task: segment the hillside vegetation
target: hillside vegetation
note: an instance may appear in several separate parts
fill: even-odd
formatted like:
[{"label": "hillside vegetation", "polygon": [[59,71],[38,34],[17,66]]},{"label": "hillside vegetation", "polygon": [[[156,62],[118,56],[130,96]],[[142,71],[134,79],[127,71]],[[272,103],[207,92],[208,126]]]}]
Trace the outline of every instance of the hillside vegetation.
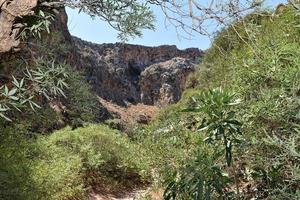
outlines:
[{"label": "hillside vegetation", "polygon": [[30,200],[39,199],[86,199],[89,192],[96,191],[107,193],[117,192],[134,188],[137,184],[141,185],[146,184],[149,176],[148,171],[147,160],[144,156],[145,152],[140,146],[132,143],[125,137],[119,134],[118,132],[101,125],[90,125],[85,128],[80,128],[72,131],[69,127],[55,132],[48,136],[38,136],[35,138],[29,138],[12,128],[5,128],[1,135],[1,163],[0,167],[1,171],[1,179],[0,184],[1,188],[0,195],[1,199],[26,199]]},{"label": "hillside vegetation", "polygon": [[[299,171],[300,107],[300,70],[299,55],[300,51],[299,40],[299,11],[287,6],[282,12],[271,15],[267,12],[248,15],[242,22],[236,23],[227,29],[220,32],[215,39],[213,47],[206,52],[203,62],[197,73],[190,80],[198,83],[197,87],[187,91],[183,100],[177,105],[168,109],[154,125],[150,128],[150,132],[161,130],[156,137],[160,137],[159,141],[164,141],[168,136],[168,147],[178,151],[178,145],[183,147],[187,152],[195,151],[195,158],[178,168],[175,164],[173,168],[178,175],[169,181],[169,187],[166,194],[168,198],[189,199],[206,199],[211,195],[225,198],[260,199],[300,199],[300,189]],[[204,138],[209,137],[206,144],[195,144],[189,140],[197,136],[193,135],[199,135]],[[225,158],[228,148],[232,148],[232,165],[226,166]],[[228,146],[228,140],[232,143],[232,147]],[[187,108],[187,113],[181,113]],[[180,157],[175,153],[174,157]]]},{"label": "hillside vegetation", "polygon": [[[59,126],[50,124],[57,121],[60,116],[44,104],[45,108],[8,116],[16,121],[13,123],[1,118],[0,150],[0,199],[32,200],[37,199],[87,199],[90,192],[111,193],[142,187],[149,187],[153,190],[164,190],[161,199],[195,200],[224,199],[300,199],[300,15],[300,11],[291,6],[286,6],[282,11],[274,14],[268,11],[252,14],[218,33],[211,48],[207,50],[198,71],[190,77],[188,88],[180,102],[165,108],[151,124],[132,127],[125,134],[101,124],[89,124],[96,121],[96,97],[92,94],[80,75],[70,70],[68,93],[69,99],[69,122],[72,126],[49,133]],[[151,199],[151,192],[144,194],[143,199]]]},{"label": "hillside vegetation", "polygon": [[299,57],[300,53],[299,42],[299,11],[288,6],[280,13],[272,14],[265,12],[248,15],[242,22],[236,23],[227,29],[220,32],[214,41],[213,47],[208,50],[197,73],[190,78],[190,85],[194,87],[187,90],[181,102],[166,109],[155,122],[141,133],[141,140],[150,151],[159,157],[157,165],[162,172],[167,188],[165,195],[165,199],[208,199],[212,198],[239,199],[300,199],[300,173],[299,169],[300,137],[300,68]]}]

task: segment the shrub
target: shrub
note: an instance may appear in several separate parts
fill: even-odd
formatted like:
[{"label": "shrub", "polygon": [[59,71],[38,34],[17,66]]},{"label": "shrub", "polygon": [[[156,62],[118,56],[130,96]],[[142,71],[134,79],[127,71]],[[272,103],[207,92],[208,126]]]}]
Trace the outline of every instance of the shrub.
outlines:
[{"label": "shrub", "polygon": [[[91,125],[85,128],[80,128],[73,131],[69,128],[62,129],[48,136],[40,136],[35,139],[26,137],[20,129],[10,127],[4,129],[1,134],[0,153],[0,172],[0,199],[20,199],[24,200],[45,199],[50,199],[85,198],[92,185],[96,183],[103,187],[103,183],[107,183],[106,188],[117,186],[117,188],[131,187],[135,184],[146,183],[149,176],[149,168],[145,151],[139,146],[133,144],[124,136],[101,125]],[[125,181],[130,177],[131,183]]]},{"label": "shrub", "polygon": [[225,197],[226,193],[225,189],[230,181],[229,177],[222,171],[221,167],[215,164],[215,156],[213,152],[202,147],[206,146],[203,144],[201,149],[198,149],[195,155],[191,159],[187,160],[183,166],[180,170],[174,172],[173,177],[167,181],[167,186],[164,195],[164,199],[168,200],[177,199],[199,199],[208,200],[214,197],[218,196],[218,198]]},{"label": "shrub", "polygon": [[44,146],[38,143],[22,134],[17,129],[8,128],[2,129],[0,149],[1,155],[0,159],[1,165],[0,169],[1,173],[0,186],[0,198],[5,200],[12,199],[20,200],[51,199],[61,199],[75,195],[79,196],[82,192],[82,185],[80,181],[80,172],[81,166],[80,157],[71,154],[63,149],[48,145]]},{"label": "shrub", "polygon": [[208,136],[205,140],[210,143],[215,143],[215,146],[219,146],[218,140],[222,142],[220,144],[224,146],[225,157],[227,165],[231,167],[232,159],[232,150],[233,146],[240,142],[238,138],[241,133],[241,124],[236,117],[236,112],[233,107],[239,104],[240,100],[235,98],[236,95],[224,90],[219,88],[207,91],[201,92],[198,96],[193,96],[190,108],[187,109],[188,112],[195,112],[203,115],[202,120],[198,129],[201,131],[207,132]]}]

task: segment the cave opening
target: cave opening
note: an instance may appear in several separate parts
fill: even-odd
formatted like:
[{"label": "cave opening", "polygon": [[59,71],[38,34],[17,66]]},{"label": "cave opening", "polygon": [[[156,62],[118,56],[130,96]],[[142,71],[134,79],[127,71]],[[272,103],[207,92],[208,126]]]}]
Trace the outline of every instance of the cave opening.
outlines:
[{"label": "cave opening", "polygon": [[137,65],[134,61],[135,60],[131,60],[128,62],[128,66],[129,74],[130,76],[136,78],[134,79],[138,79],[141,73],[141,71]]}]

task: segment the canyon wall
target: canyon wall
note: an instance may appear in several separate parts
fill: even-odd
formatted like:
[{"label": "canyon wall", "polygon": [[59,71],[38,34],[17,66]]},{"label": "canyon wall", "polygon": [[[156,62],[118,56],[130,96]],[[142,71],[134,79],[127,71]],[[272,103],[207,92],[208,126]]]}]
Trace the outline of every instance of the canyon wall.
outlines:
[{"label": "canyon wall", "polygon": [[79,58],[81,69],[85,72],[87,80],[92,86],[95,92],[101,97],[105,99],[121,105],[141,103],[151,105],[163,106],[168,104],[177,102],[180,98],[184,87],[187,76],[194,71],[198,58],[202,56],[202,52],[196,48],[191,48],[183,50],[179,50],[176,46],[165,45],[156,47],[148,47],[144,46],[119,43],[113,44],[96,44],[84,41],[73,36],[73,42],[80,59]]}]

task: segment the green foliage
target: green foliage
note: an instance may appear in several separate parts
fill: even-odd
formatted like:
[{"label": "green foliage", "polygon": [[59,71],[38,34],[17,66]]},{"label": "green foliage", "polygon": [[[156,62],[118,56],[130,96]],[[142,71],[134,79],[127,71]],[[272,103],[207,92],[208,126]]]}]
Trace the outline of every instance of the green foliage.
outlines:
[{"label": "green foliage", "polygon": [[[145,127],[139,134],[141,143],[148,151],[154,159],[151,161],[157,172],[158,185],[163,184],[166,188],[165,195],[165,199],[211,199],[224,197],[232,192],[232,189],[225,189],[232,183],[231,178],[231,174],[226,176],[226,171],[220,159],[225,148],[228,164],[232,162],[231,160],[232,146],[228,149],[228,141],[237,144],[240,131],[240,122],[237,121],[236,110],[235,106],[239,105],[239,100],[231,93],[220,89],[216,89],[205,92],[193,89],[185,91],[183,99],[177,104],[170,106],[161,112],[160,116],[149,126]],[[208,144],[208,138],[210,138],[214,145]]]},{"label": "green foliage", "polygon": [[[205,135],[203,134],[194,133],[193,126],[196,117],[190,115],[192,113],[183,112],[190,98],[185,98],[177,104],[169,106],[161,111],[160,115],[149,125],[136,128],[132,137],[133,140],[145,148],[150,158],[150,165],[153,169],[152,171],[153,183],[155,187],[161,188],[167,185],[173,181],[178,180],[173,176],[176,171],[179,177],[184,171],[183,164],[190,163],[195,156],[195,152],[200,146],[204,154],[211,155],[212,151],[212,148],[204,143]],[[188,97],[195,95],[195,91],[189,90],[185,92],[185,96]]]},{"label": "green foliage", "polygon": [[[68,64],[56,62],[55,60],[50,60],[41,57],[35,60],[34,65],[30,66],[26,63],[26,69],[19,77],[26,76],[22,78],[18,78],[12,77],[12,82],[5,85],[0,88],[1,93],[0,110],[0,117],[10,121],[18,119],[18,124],[26,123],[28,128],[36,132],[40,132],[42,130],[52,130],[63,125],[57,124],[59,119],[57,117],[53,117],[53,112],[47,104],[50,102],[62,105],[62,113],[57,113],[56,116],[61,115],[60,118],[66,123],[72,124],[76,127],[85,122],[98,122],[104,118],[104,110],[95,95],[92,94],[89,86],[86,82],[83,76],[71,68]],[[40,120],[33,119],[35,114],[41,116]],[[25,115],[27,119],[19,120],[18,117],[23,118]],[[38,120],[41,126],[36,126]],[[41,125],[46,125],[43,129]],[[16,113],[15,111],[19,111],[21,113]],[[41,106],[44,110],[40,110]],[[50,126],[46,126],[47,122]],[[50,117],[48,120],[46,116]],[[48,121],[55,120],[52,122]]]},{"label": "green foliage", "polygon": [[52,99],[54,97],[61,96],[66,97],[63,90],[67,88],[68,86],[66,82],[68,75],[67,71],[66,70],[70,67],[65,64],[56,63],[55,60],[49,61],[42,58],[39,58],[35,60],[36,64],[36,68],[31,70],[27,69],[26,74],[25,74],[28,80],[31,81],[33,88],[37,88],[37,91],[36,91],[39,95],[43,96],[48,100]]},{"label": "green foliage", "polygon": [[[294,156],[299,150],[298,139],[296,128],[299,123],[299,63],[299,31],[297,27],[299,16],[294,8],[287,6],[281,14],[273,16],[267,13],[250,15],[243,21],[235,24],[227,29],[222,31],[216,39],[212,48],[208,50],[203,63],[200,67],[207,72],[199,75],[199,87],[206,87],[210,89],[216,87],[227,87],[239,95],[243,102],[235,111],[235,115],[243,125],[243,137],[245,142],[236,157],[237,169],[239,173],[238,181],[242,179],[251,182],[257,192],[251,194],[244,192],[240,194],[243,198],[274,199],[297,199],[299,195],[299,178],[298,173],[299,163]],[[212,111],[216,108],[207,107]],[[198,105],[207,104],[203,102]],[[241,167],[238,163],[243,163]],[[237,180],[236,185],[240,185]]]},{"label": "green foliage", "polygon": [[72,47],[70,43],[66,42],[66,37],[62,31],[61,30],[57,30],[53,29],[55,30],[51,30],[51,34],[47,34],[43,35],[43,39],[36,39],[35,44],[38,49],[36,53],[40,56],[38,57],[42,57],[46,60],[56,60],[56,62],[62,62],[60,63],[68,62],[70,61],[69,57],[72,53]]},{"label": "green foliage", "polygon": [[68,85],[68,89],[66,91],[66,106],[68,110],[68,117],[70,118],[71,124],[78,122],[93,122],[97,121],[102,118],[101,114],[102,108],[96,96],[92,94],[91,89],[87,82],[85,81],[84,77],[77,72],[68,67],[68,77],[66,81]]},{"label": "green foliage", "polygon": [[5,119],[9,121],[13,121],[7,116],[7,113],[11,115],[14,110],[19,111],[23,108],[30,107],[33,111],[36,108],[40,108],[36,101],[38,96],[44,96],[49,100],[53,98],[61,96],[65,96],[63,90],[68,87],[66,80],[68,76],[66,72],[66,65],[57,63],[56,64],[54,60],[50,62],[40,58],[35,60],[35,69],[28,69],[28,66],[26,66],[26,71],[22,72],[26,75],[18,80],[18,79],[13,76],[11,82],[0,87],[0,117]]},{"label": "green foliage", "polygon": [[167,181],[167,186],[164,195],[164,199],[169,200],[174,199],[200,199],[206,200],[213,199],[214,195],[221,197],[225,197],[226,193],[224,189],[230,181],[229,177],[222,170],[219,166],[214,164],[215,160],[215,155],[213,155],[212,151],[208,151],[208,149],[203,148],[204,144],[203,144],[202,148],[197,150],[196,155],[189,159],[182,169],[174,173],[170,180]]},{"label": "green foliage", "polygon": [[120,187],[129,184],[125,180],[130,178],[133,183],[135,182],[139,183],[146,179],[149,172],[149,168],[146,161],[145,153],[142,148],[129,142],[128,138],[103,126],[91,125],[86,128],[80,128],[73,131],[69,128],[62,129],[48,136],[40,136],[35,139],[31,139],[27,137],[22,130],[10,127],[2,129],[1,136],[0,153],[0,199],[14,199],[30,200],[39,199],[50,199],[85,198],[90,186],[95,183],[106,183],[110,186],[116,184]]},{"label": "green foliage", "polygon": [[75,3],[69,0],[66,0],[67,5],[72,7],[77,8],[93,17],[100,17],[100,19],[107,21],[111,26],[119,32],[118,37],[122,40],[126,41],[129,37],[142,36],[142,29],[149,29],[153,30],[154,28],[153,22],[155,21],[155,18],[147,3],[136,1],[121,0],[117,1],[106,0],[102,1],[94,1],[90,0],[82,1],[79,3]]},{"label": "green foliage", "polygon": [[50,27],[51,23],[54,19],[54,15],[50,13],[42,11],[43,10],[38,10],[36,14],[35,15],[30,17],[30,19],[26,18],[25,19],[25,27],[21,32],[19,35],[19,38],[20,36],[22,40],[26,40],[27,39],[31,36],[41,39],[42,33],[45,32],[50,33]]},{"label": "green foliage", "polygon": [[1,131],[1,139],[0,150],[1,154],[0,159],[1,166],[0,167],[1,174],[0,185],[0,198],[5,200],[12,199],[20,200],[49,199],[62,199],[65,197],[70,197],[73,195],[82,193],[82,186],[80,180],[79,174],[81,167],[80,157],[71,154],[63,149],[55,148],[56,146],[46,145],[27,138],[19,130],[11,128],[6,128]]},{"label": "green foliage", "polygon": [[[180,102],[162,111],[159,117],[151,124],[140,131],[136,137],[155,158],[151,161],[156,170],[158,178],[166,189],[165,194],[165,199],[205,199],[205,189],[209,194],[207,198],[216,199],[220,198],[237,199],[299,199],[299,148],[299,118],[300,109],[299,98],[300,92],[299,74],[300,70],[299,25],[299,11],[287,5],[282,13],[274,15],[268,11],[250,15],[219,33],[213,45],[206,53],[202,63],[193,78],[193,83]],[[235,163],[229,167],[224,166],[219,153],[226,147],[227,165]],[[208,139],[216,145],[209,145],[203,142],[208,133]],[[242,145],[235,145],[240,143],[241,124],[243,124]],[[216,189],[211,183],[215,181],[219,183],[220,189]],[[231,93],[213,88],[230,88]],[[181,112],[190,106],[194,112]],[[213,171],[213,166],[219,166],[220,171]],[[238,97],[244,103],[240,104],[235,101]],[[232,149],[232,144],[227,142],[233,142],[236,148]],[[249,185],[249,189],[245,189],[244,185]],[[232,151],[236,156],[231,158]],[[220,175],[229,174],[224,177]]]},{"label": "green foliage", "polygon": [[76,2],[70,0],[56,1],[41,0],[43,1],[39,1],[38,6],[33,16],[28,16],[21,20],[25,27],[18,36],[22,39],[25,40],[32,36],[40,39],[44,32],[50,33],[50,26],[55,17],[53,14],[57,7],[66,6],[73,8],[78,8],[80,13],[82,10],[93,18],[99,17],[100,19],[105,21],[111,26],[119,32],[118,38],[125,42],[130,37],[141,37],[143,29],[148,29],[153,30],[154,28],[153,22],[155,21],[155,17],[148,4],[150,1],[141,2],[124,0],[114,1],[109,0],[99,1],[94,1],[88,0]]},{"label": "green foliage", "polygon": [[207,132],[209,136],[204,140],[210,143],[213,143],[221,139],[225,150],[225,158],[228,166],[230,166],[232,162],[232,148],[234,144],[239,143],[238,137],[241,133],[241,124],[236,118],[236,113],[232,107],[240,103],[240,99],[235,99],[235,95],[221,89],[222,88],[216,88],[218,89],[213,89],[206,92],[202,92],[197,96],[192,97],[192,106],[186,111],[199,112],[205,114],[205,115],[198,130]]},{"label": "green foliage", "polygon": [[[126,180],[133,180],[133,185],[148,182],[150,171],[155,183],[166,188],[164,198],[170,199],[299,199],[300,172],[299,163],[300,84],[299,11],[287,5],[282,13],[274,16],[267,12],[249,15],[244,19],[221,31],[215,39],[214,45],[208,50],[190,89],[186,91],[182,100],[177,104],[164,109],[155,121],[147,126],[138,127],[137,133],[131,135],[132,141],[107,127],[92,125],[74,130],[66,128],[47,136],[37,136],[29,132],[26,123],[17,123],[12,127],[4,123],[0,138],[0,199],[62,199],[78,197],[84,198],[91,185],[109,185],[113,188],[122,188],[129,184]],[[75,73],[69,67],[68,76],[55,72],[48,74],[57,74],[46,85],[58,86],[57,81],[61,80],[68,84],[64,93],[70,100],[68,104],[71,121],[89,121],[96,116],[97,99],[91,93],[80,75]],[[22,79],[1,88],[6,99],[18,94],[14,89]],[[239,133],[243,123],[243,145],[238,145]],[[51,62],[45,62],[46,70],[42,70],[41,77],[51,66]],[[238,94],[243,103],[238,105],[234,94]],[[225,149],[227,168],[221,158]],[[45,115],[39,115],[37,121],[51,113],[47,111]],[[212,88],[230,88],[230,92]],[[183,112],[188,107],[197,112]],[[50,122],[43,119],[42,127]],[[213,144],[208,144],[205,139]]]},{"label": "green foliage", "polygon": [[25,88],[24,81],[26,79],[22,78],[19,82],[13,75],[12,87],[10,88],[6,85],[1,86],[0,89],[0,99],[1,97],[0,104],[0,117],[3,118],[8,121],[12,121],[6,114],[7,112],[12,110],[13,109],[20,111],[20,107],[21,108],[27,105],[31,107],[34,111],[35,108],[40,108],[40,106],[38,105],[33,101],[32,100],[34,96]]},{"label": "green foliage", "polygon": [[292,134],[288,136],[284,135],[282,136],[269,135],[264,138],[263,144],[267,148],[271,149],[275,151],[277,155],[272,158],[273,165],[267,167],[255,166],[258,168],[254,168],[253,175],[254,178],[260,180],[264,180],[266,185],[264,185],[264,189],[272,188],[272,192],[270,192],[271,199],[272,198],[288,199],[286,198],[295,199],[299,199],[299,182],[300,178],[299,163],[300,150],[299,145],[300,139],[299,135],[300,131],[299,126],[295,125],[294,130],[292,130]]},{"label": "green foliage", "polygon": [[[20,129],[24,130],[25,133],[26,131],[26,135],[33,136],[37,135],[38,134],[44,134],[49,133],[56,129],[61,128],[65,125],[62,121],[62,117],[56,112],[47,104],[42,104],[41,108],[37,109],[34,111],[30,109],[25,109],[21,111],[23,112],[14,113],[13,116],[13,122],[9,123],[3,123],[7,126],[14,126],[19,128]],[[0,126],[6,126],[4,125],[0,124],[2,125]]]}]

